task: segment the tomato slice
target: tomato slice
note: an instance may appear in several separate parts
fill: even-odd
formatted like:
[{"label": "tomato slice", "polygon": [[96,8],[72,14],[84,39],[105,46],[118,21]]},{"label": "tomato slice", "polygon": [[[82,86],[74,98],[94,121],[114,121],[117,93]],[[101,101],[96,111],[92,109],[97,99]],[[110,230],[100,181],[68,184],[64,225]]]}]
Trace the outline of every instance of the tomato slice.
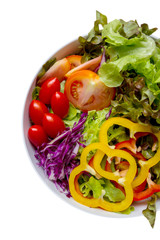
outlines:
[{"label": "tomato slice", "polygon": [[67,72],[65,75],[66,78],[70,77],[73,73],[81,70],[92,70],[96,69],[96,67],[100,64],[102,56],[99,56],[86,62],[82,64],[81,64]]},{"label": "tomato slice", "polygon": [[100,110],[104,108],[109,106],[111,102],[115,95],[115,90],[116,89],[107,87],[101,80],[100,82],[99,76],[95,73],[89,70],[83,70],[73,73],[67,80],[65,86],[65,93],[69,101],[77,108],[83,111],[96,110]]},{"label": "tomato slice", "polygon": [[71,69],[72,69],[82,64],[81,63],[82,56],[78,55],[71,55],[67,57],[66,57],[69,62],[71,65]]},{"label": "tomato slice", "polygon": [[64,58],[60,60],[59,60],[51,67],[49,69],[42,77],[43,78],[40,78],[37,84],[40,85],[46,80],[49,78],[57,77],[60,82],[63,81],[65,74],[71,69],[71,65],[67,59],[68,58]]}]

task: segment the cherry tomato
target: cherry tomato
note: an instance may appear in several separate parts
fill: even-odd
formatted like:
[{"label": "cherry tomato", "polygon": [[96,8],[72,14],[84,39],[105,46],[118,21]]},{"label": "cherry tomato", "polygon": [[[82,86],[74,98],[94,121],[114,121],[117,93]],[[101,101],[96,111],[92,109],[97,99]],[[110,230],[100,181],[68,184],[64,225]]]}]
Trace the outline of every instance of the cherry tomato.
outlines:
[{"label": "cherry tomato", "polygon": [[42,126],[40,125],[33,125],[29,128],[28,133],[28,137],[31,143],[36,147],[41,146],[43,143],[48,142],[47,134],[45,132]]},{"label": "cherry tomato", "polygon": [[43,118],[43,125],[44,129],[49,137],[54,138],[56,137],[58,133],[62,133],[65,129],[65,125],[63,121],[60,117],[55,114],[51,113],[46,113]]},{"label": "cherry tomato", "polygon": [[50,78],[45,81],[42,85],[39,93],[39,97],[40,101],[44,103],[45,104],[50,104],[51,98],[54,92],[55,93],[56,91],[60,91],[60,83],[58,79],[59,78],[54,77],[56,78]]},{"label": "cherry tomato", "polygon": [[32,100],[31,104],[30,102],[29,111],[29,115],[31,119],[34,124],[41,125],[42,123],[42,121],[44,114],[49,112],[48,109],[45,104],[38,100]]},{"label": "cherry tomato", "polygon": [[111,102],[115,95],[115,90],[116,89],[107,87],[102,81],[100,81],[99,77],[96,73],[89,70],[83,70],[73,73],[67,80],[65,86],[65,93],[69,101],[77,108],[83,111],[96,110],[100,110],[104,108],[109,106]]},{"label": "cherry tomato", "polygon": [[67,116],[69,109],[69,102],[67,98],[63,93],[59,92],[55,92],[52,96],[51,101],[51,107],[54,113],[59,116],[59,117],[63,119],[63,118]]}]

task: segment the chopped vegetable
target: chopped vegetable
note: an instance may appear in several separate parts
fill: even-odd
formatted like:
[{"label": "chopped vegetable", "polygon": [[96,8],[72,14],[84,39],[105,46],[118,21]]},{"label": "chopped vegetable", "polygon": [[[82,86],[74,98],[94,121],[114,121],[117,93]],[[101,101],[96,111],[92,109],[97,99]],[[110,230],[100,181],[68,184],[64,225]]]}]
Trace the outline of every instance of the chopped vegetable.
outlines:
[{"label": "chopped vegetable", "polygon": [[160,184],[157,184],[152,181],[151,178],[150,173],[147,179],[148,187],[146,190],[136,193],[134,193],[134,201],[138,201],[143,200],[152,196],[154,193],[159,192],[160,192]]},{"label": "chopped vegetable", "polygon": [[39,78],[37,83],[38,85],[42,85],[42,83],[44,83],[47,79],[51,78],[56,77],[58,78],[60,82],[63,81],[65,74],[70,70],[71,66],[71,65],[67,59],[68,58],[64,58],[62,59],[57,61],[45,72],[43,76]]},{"label": "chopped vegetable", "polygon": [[56,92],[58,91],[59,93],[60,89],[60,83],[58,79],[59,78],[53,77],[55,78],[50,78],[45,81],[42,85],[40,89],[39,96],[40,101],[44,103],[45,104],[50,104],[52,95]]},{"label": "chopped vegetable", "polygon": [[32,125],[28,130],[28,137],[30,141],[35,147],[39,147],[40,146],[44,143],[47,143],[48,142],[48,138],[46,133],[41,125]]},{"label": "chopped vegetable", "polygon": [[[133,198],[133,190],[131,184],[134,178],[137,169],[136,164],[134,160],[130,155],[126,154],[126,158],[130,165],[128,172],[124,180],[118,175],[113,173],[107,172],[102,169],[100,165],[100,163],[104,155],[104,153],[109,157],[114,157],[117,151],[118,156],[123,157],[125,157],[123,153],[119,152],[119,150],[114,150],[109,147],[100,141],[99,143],[93,143],[89,145],[83,150],[80,161],[80,165],[73,170],[70,175],[69,182],[69,183],[71,194],[76,201],[80,202],[80,203],[90,207],[100,207],[108,211],[112,211],[116,212],[125,210],[126,209],[131,205]],[[106,201],[104,198],[106,191],[107,190],[101,191],[101,195],[102,196],[97,199],[93,198],[89,199],[82,196],[76,191],[75,184],[74,185],[76,175],[83,171],[88,171],[94,175],[98,174],[106,179],[113,180],[120,183],[124,186],[126,192],[126,196],[125,197],[122,201],[113,203],[115,202]],[[89,152],[94,149],[98,149],[98,151],[95,156],[93,165],[95,170],[91,170],[87,165],[87,156]]]},{"label": "chopped vegetable", "polygon": [[75,123],[72,129],[65,130],[62,134],[58,136],[53,140],[52,141],[37,148],[35,155],[36,159],[39,161],[38,165],[44,169],[46,174],[50,180],[54,182],[56,186],[60,191],[65,193],[67,197],[70,197],[69,187],[68,182],[69,176],[71,172],[79,163],[79,161],[74,158],[78,155],[78,150],[81,144],[80,139],[82,142],[82,132],[84,128],[84,122],[85,124],[87,114],[83,113],[85,114],[82,114],[80,119],[78,123],[77,124]]},{"label": "chopped vegetable", "polygon": [[34,124],[41,125],[42,125],[42,121],[44,116],[44,114],[49,112],[48,109],[45,104],[42,104],[44,103],[38,100],[32,100],[31,104],[30,102],[29,111],[29,116],[31,120]]},{"label": "chopped vegetable", "polygon": [[51,113],[45,113],[42,121],[42,124],[45,131],[50,138],[55,138],[58,134],[62,133],[65,129],[65,125],[63,121],[60,117],[55,114]]},{"label": "chopped vegetable", "polygon": [[65,74],[66,79],[67,78],[71,76],[72,74],[81,70],[94,70],[98,67],[100,62],[101,62],[101,56],[100,56],[96,58],[86,62],[80,65],[79,65],[76,67],[72,69],[68,72]]},{"label": "chopped vegetable", "polygon": [[57,91],[52,95],[51,99],[50,104],[51,102],[51,107],[54,113],[59,116],[59,117],[63,119],[64,118],[68,115],[69,109],[69,102],[67,98],[64,93]]},{"label": "chopped vegetable", "polygon": [[118,188],[114,187],[114,185],[107,179],[102,178],[98,180],[92,176],[91,176],[88,181],[83,182],[79,187],[84,197],[87,197],[92,195],[94,198],[98,198],[101,196],[102,192],[103,189],[105,193],[103,197],[107,200],[108,199],[112,202],[116,202],[124,200],[125,196]]},{"label": "chopped vegetable", "polygon": [[73,73],[68,77],[65,86],[65,93],[70,102],[77,108],[83,111],[97,110],[101,110],[104,108],[109,106],[111,102],[115,95],[115,90],[114,88],[110,88],[104,85],[104,84],[99,78],[98,74],[90,70],[81,70]]}]

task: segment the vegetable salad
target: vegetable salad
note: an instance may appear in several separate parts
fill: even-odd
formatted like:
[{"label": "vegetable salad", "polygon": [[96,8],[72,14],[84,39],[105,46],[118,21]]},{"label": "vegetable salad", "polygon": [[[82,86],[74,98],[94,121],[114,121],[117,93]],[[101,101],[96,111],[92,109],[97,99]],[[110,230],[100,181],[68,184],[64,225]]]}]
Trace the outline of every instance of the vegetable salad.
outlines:
[{"label": "vegetable salad", "polygon": [[160,40],[152,35],[158,28],[150,29],[147,23],[139,25],[137,21],[114,20],[109,23],[106,16],[97,11],[94,26],[85,38],[79,37],[79,46],[76,52],[59,60],[53,57],[44,64],[37,75],[35,87],[32,94],[32,100],[29,107],[29,114],[31,125],[28,131],[28,137],[35,149],[35,157],[39,166],[43,168],[46,175],[55,185],[59,191],[65,194],[68,198],[72,197],[78,202],[89,207],[101,208],[108,211],[126,214],[131,214],[134,209],[134,202],[140,202],[146,200],[147,204],[142,213],[149,220],[150,226],[154,226],[156,215],[156,202],[160,195]]}]

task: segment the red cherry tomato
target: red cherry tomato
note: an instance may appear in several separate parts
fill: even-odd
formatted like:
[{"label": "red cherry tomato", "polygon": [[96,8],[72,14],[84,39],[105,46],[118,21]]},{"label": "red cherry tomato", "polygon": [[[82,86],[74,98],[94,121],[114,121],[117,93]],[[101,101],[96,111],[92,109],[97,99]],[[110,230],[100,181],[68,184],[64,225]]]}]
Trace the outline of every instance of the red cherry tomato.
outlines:
[{"label": "red cherry tomato", "polygon": [[50,104],[51,98],[54,92],[55,93],[56,91],[60,91],[60,83],[58,79],[59,78],[54,77],[56,78],[50,78],[45,81],[42,85],[39,93],[39,97],[40,101],[44,103],[45,104]]},{"label": "red cherry tomato", "polygon": [[54,113],[59,116],[59,117],[63,119],[65,117],[68,115],[69,107],[69,102],[67,98],[63,93],[59,92],[55,92],[52,96],[51,101],[51,107]]},{"label": "red cherry tomato", "polygon": [[65,125],[63,121],[60,117],[55,114],[51,113],[46,113],[43,118],[43,125],[44,129],[49,137],[54,138],[56,137],[58,133],[62,133],[65,129]]},{"label": "red cherry tomato", "polygon": [[31,104],[30,102],[29,111],[29,115],[33,123],[37,125],[41,125],[42,123],[42,121],[44,114],[49,112],[48,109],[44,103],[43,103],[38,100],[32,100]]},{"label": "red cherry tomato", "polygon": [[47,134],[45,132],[42,126],[40,125],[33,125],[29,128],[28,133],[28,137],[31,143],[36,147],[41,146],[43,143],[48,142]]},{"label": "red cherry tomato", "polygon": [[65,93],[69,101],[77,108],[83,111],[96,110],[100,110],[104,108],[109,106],[111,102],[115,95],[115,90],[116,89],[107,87],[99,78],[99,77],[95,72],[88,70],[80,70],[82,71],[77,71],[71,74],[71,75],[67,80],[65,86]]}]

